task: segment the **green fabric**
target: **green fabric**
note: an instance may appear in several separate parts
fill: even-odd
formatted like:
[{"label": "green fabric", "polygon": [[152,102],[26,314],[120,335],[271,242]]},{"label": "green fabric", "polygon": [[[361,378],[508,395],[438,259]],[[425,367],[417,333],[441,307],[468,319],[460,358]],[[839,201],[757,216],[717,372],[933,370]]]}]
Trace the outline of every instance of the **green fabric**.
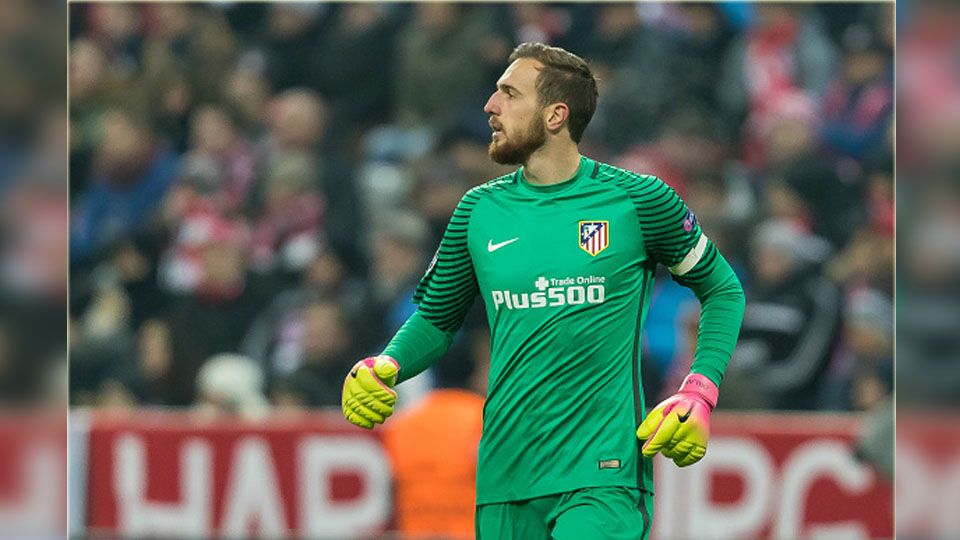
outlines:
[{"label": "green fabric", "polygon": [[397,383],[413,378],[428,368],[446,352],[453,340],[453,334],[441,331],[423,317],[418,310],[404,323],[382,352],[394,358],[400,366]]},{"label": "green fabric", "polygon": [[596,487],[516,502],[500,503],[478,506],[475,515],[476,540],[581,540],[602,538],[609,540],[646,540],[649,535],[653,510],[653,498],[651,494],[632,488],[614,487]]},{"label": "green fabric", "polygon": [[745,308],[745,296],[741,285],[733,270],[711,243],[703,258],[688,274],[675,279],[680,283],[690,288],[701,302],[701,309],[695,358],[691,371],[706,376],[719,387],[725,370],[736,344]]},{"label": "green fabric", "polygon": [[[512,501],[577,490],[586,486],[617,486],[653,490],[652,462],[640,455],[635,432],[644,415],[639,352],[641,331],[651,300],[656,264],[671,267],[680,281],[696,289],[705,306],[696,366],[722,371],[739,329],[733,282],[725,274],[728,265],[701,232],[695,218],[673,190],[657,178],[637,174],[583,158],[576,174],[564,183],[545,188],[525,182],[522,169],[468,191],[455,210],[434,259],[414,294],[419,316],[448,337],[460,327],[477,293],[483,298],[491,331],[491,365],[477,475],[478,504]],[[426,331],[423,349],[392,342],[404,379],[428,366],[447,345]],[[601,468],[600,462],[617,464]]]}]

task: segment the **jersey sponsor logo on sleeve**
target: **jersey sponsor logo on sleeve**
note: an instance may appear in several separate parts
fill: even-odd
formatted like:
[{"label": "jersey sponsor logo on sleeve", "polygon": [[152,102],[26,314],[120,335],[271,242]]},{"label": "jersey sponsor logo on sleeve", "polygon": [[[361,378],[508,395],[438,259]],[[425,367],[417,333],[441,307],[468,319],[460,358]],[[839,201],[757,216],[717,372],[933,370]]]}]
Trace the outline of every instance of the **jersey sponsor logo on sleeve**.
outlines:
[{"label": "jersey sponsor logo on sleeve", "polygon": [[686,232],[692,231],[696,224],[696,217],[692,210],[688,210],[685,219],[683,223],[683,227]]},{"label": "jersey sponsor logo on sleeve", "polygon": [[578,227],[579,231],[579,247],[594,257],[608,247],[609,243],[609,221],[595,221],[579,221]]}]

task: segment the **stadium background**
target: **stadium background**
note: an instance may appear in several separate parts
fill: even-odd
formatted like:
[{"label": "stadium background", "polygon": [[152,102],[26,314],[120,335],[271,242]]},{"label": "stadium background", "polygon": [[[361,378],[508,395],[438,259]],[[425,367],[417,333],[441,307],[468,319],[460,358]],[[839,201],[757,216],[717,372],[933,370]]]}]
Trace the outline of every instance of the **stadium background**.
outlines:
[{"label": "stadium background", "polygon": [[[523,41],[546,41],[585,56],[601,79],[600,107],[584,138],[583,153],[616,165],[660,176],[677,189],[741,276],[749,302],[740,347],[729,368],[719,409],[767,411],[754,425],[787,425],[771,411],[819,411],[815,421],[851,455],[877,466],[881,495],[891,472],[890,438],[860,438],[869,410],[888,420],[893,377],[893,6],[877,4],[257,4],[222,2],[214,4],[72,4],[70,8],[70,397],[75,427],[92,450],[81,470],[98,473],[98,435],[111,440],[131,430],[148,442],[145,459],[179,449],[151,439],[153,432],[230,433],[237,414],[253,432],[280,424],[338,434],[343,429],[315,409],[338,406],[342,376],[358,358],[377,352],[414,308],[409,299],[462,192],[505,171],[485,156],[490,134],[482,108],[514,45]],[[643,342],[644,384],[651,403],[674,390],[691,362],[697,305],[693,295],[664,276],[658,282]],[[433,388],[455,387],[482,393],[489,335],[478,302],[455,345],[432,372],[401,387],[402,407],[413,413],[429,404]],[[120,518],[81,490],[73,508],[88,511],[74,522],[94,526]],[[176,499],[177,489],[151,471],[153,497]],[[890,505],[854,509],[883,529]],[[749,416],[726,422],[734,436]],[[766,524],[754,534],[776,535],[776,525]],[[182,410],[172,416],[147,413],[160,408]]]}]

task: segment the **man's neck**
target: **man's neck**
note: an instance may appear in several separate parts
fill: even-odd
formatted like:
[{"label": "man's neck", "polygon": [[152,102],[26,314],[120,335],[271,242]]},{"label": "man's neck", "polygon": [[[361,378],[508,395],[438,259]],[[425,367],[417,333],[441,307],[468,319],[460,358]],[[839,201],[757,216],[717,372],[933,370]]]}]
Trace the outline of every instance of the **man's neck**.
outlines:
[{"label": "man's neck", "polygon": [[529,183],[537,185],[550,185],[560,183],[573,177],[580,165],[580,155],[576,143],[569,141],[564,143],[546,144],[533,153],[524,165],[524,177]]}]

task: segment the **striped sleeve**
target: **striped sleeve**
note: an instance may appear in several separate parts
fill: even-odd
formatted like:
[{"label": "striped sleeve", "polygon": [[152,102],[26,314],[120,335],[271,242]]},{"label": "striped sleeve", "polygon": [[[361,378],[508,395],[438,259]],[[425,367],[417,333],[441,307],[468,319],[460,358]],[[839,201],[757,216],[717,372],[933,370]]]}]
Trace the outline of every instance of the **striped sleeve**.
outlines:
[{"label": "striped sleeve", "polygon": [[415,292],[413,300],[419,307],[419,311],[425,319],[437,328],[445,332],[454,332],[459,329],[478,292],[478,285],[472,259],[468,250],[467,237],[470,218],[473,210],[480,198],[475,189],[464,195],[454,212],[443,235],[439,248]]},{"label": "striped sleeve", "polygon": [[690,211],[675,191],[656,177],[643,177],[633,186],[631,197],[634,201],[649,256],[668,267],[676,281],[692,290],[702,305],[695,356],[691,372],[704,374],[719,386],[736,344],[744,311],[744,294],[740,283],[732,269],[714,245],[701,230],[694,213]]},{"label": "striped sleeve", "polygon": [[634,201],[647,252],[653,259],[667,267],[674,275],[681,276],[689,272],[705,256],[709,254],[709,242],[703,235],[695,216],[687,207],[672,187],[655,176],[641,176],[631,190],[631,197]]}]

